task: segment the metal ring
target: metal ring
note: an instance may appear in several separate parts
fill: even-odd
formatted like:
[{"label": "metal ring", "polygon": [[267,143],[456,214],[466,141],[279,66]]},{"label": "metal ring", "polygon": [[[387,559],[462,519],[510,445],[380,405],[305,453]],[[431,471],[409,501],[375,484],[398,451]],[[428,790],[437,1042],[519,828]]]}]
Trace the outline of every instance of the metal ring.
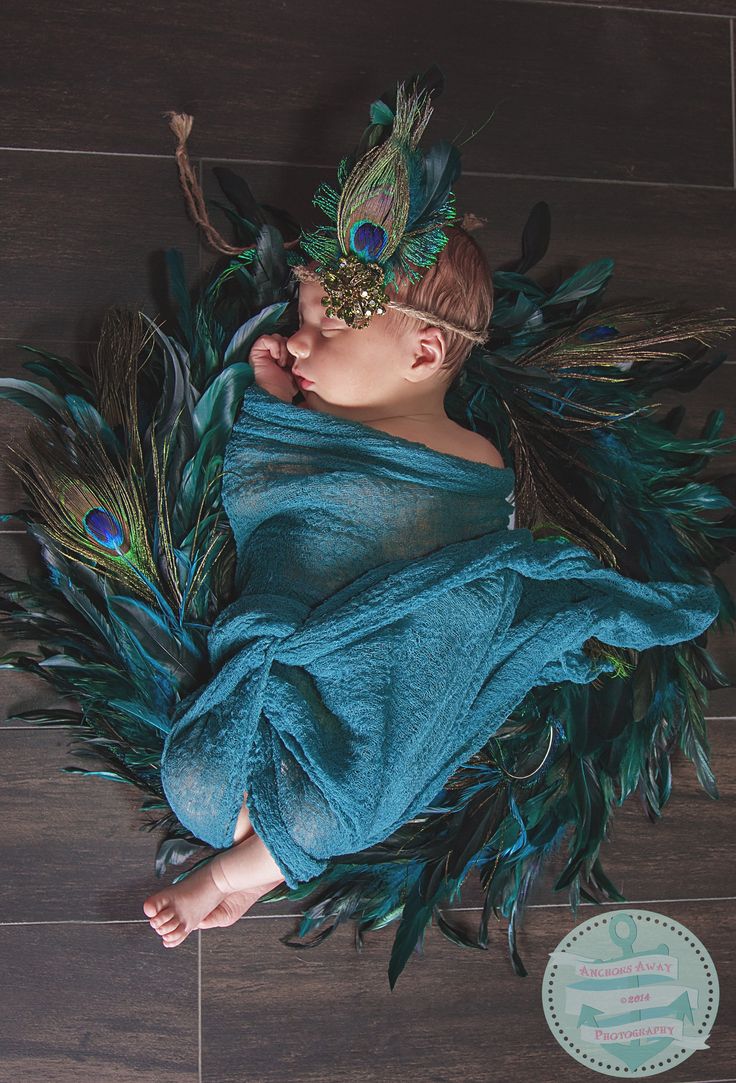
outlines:
[{"label": "metal ring", "polygon": [[[552,747],[554,736],[555,727],[554,722],[548,723],[550,730],[548,747],[546,751],[543,759],[539,765],[531,773],[524,775],[516,775],[508,772],[502,764],[498,765],[505,775],[510,778],[520,780],[529,778],[539,772],[544,765],[548,757]],[[497,741],[498,737],[493,739]]]}]

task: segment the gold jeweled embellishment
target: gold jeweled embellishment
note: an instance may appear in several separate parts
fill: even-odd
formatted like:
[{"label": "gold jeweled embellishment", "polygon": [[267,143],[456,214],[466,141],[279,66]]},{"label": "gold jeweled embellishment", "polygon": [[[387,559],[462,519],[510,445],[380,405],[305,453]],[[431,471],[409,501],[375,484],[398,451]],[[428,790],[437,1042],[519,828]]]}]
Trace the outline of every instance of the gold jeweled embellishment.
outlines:
[{"label": "gold jeweled embellishment", "polygon": [[367,263],[351,253],[340,257],[337,269],[325,269],[320,276],[326,294],[321,303],[325,307],[327,316],[334,316],[345,321],[350,327],[361,328],[366,326],[374,314],[384,314],[387,299],[383,283],[384,269],[377,262]]}]

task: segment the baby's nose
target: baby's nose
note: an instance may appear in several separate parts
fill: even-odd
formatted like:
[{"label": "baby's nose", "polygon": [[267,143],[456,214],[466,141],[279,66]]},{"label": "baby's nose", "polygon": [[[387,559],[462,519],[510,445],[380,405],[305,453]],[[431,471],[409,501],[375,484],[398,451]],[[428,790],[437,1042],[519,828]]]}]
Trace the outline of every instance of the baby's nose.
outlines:
[{"label": "baby's nose", "polygon": [[304,338],[300,336],[299,332],[294,332],[296,333],[286,339],[286,345],[289,353],[296,357],[300,357],[306,352],[308,352],[308,347]]}]

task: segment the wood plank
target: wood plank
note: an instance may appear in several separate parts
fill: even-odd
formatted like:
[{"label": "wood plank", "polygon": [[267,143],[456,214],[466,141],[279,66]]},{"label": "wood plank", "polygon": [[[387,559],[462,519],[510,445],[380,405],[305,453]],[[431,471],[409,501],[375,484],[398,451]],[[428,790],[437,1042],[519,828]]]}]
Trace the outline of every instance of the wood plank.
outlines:
[{"label": "wood plank", "polygon": [[[140,790],[97,777],[84,778],[63,772],[65,765],[101,769],[101,764],[74,756],[69,729],[0,729],[0,744],[6,768],[0,804],[6,829],[6,858],[19,876],[5,881],[0,889],[1,921],[48,920],[81,916],[86,920],[145,920],[141,907],[148,894],[172,880],[177,870],[170,869],[162,881],[155,878],[153,864],[156,850],[163,833],[144,830],[147,816],[139,811],[145,796]],[[730,851],[736,788],[736,761],[732,747],[733,721],[716,721],[709,724],[713,766],[721,796],[718,802],[711,801],[699,788],[692,765],[679,753],[675,756],[673,793],[660,822],[652,826],[632,798],[614,812],[611,840],[602,847],[601,858],[609,876],[629,899],[717,897],[736,894],[736,872],[722,856]],[[540,882],[535,899],[541,903],[567,904],[567,893],[551,892],[552,880],[562,865],[559,854]],[[482,906],[482,895],[475,874],[467,876],[459,905],[464,908]],[[302,905],[286,902],[257,904],[259,913],[298,913]],[[115,859],[111,872],[111,846]]]},{"label": "wood plank", "polygon": [[[18,341],[35,346],[62,341],[69,343],[73,358],[80,344],[95,340],[104,311],[111,304],[142,308],[150,317],[168,315],[164,250],[171,246],[181,249],[190,278],[197,274],[196,229],[187,215],[173,160],[94,155],[28,153],[0,149],[0,170],[3,176],[4,241],[0,255],[0,329],[9,346]],[[30,356],[26,351],[17,351],[16,366]]]},{"label": "wood plank", "polygon": [[154,858],[159,838],[145,830],[146,816],[138,811],[145,794],[132,787],[103,778],[79,776],[63,772],[65,766],[104,770],[104,764],[72,755],[70,743],[73,735],[69,729],[17,728],[0,731],[5,769],[0,801],[5,819],[5,862],[14,875],[4,878],[0,891],[0,912],[4,922],[71,920],[104,921],[142,920],[148,927],[142,908],[144,899],[162,884],[154,875]]},{"label": "wood plank", "polygon": [[[614,11],[629,10],[644,10],[660,12],[664,15],[695,15],[705,17],[722,17],[724,21],[735,14],[732,0],[635,0],[630,3],[619,0],[595,0],[595,7]],[[549,3],[555,5],[561,3],[592,7],[591,0],[510,0],[515,3]]]},{"label": "wood plank", "polygon": [[[181,0],[174,21],[162,0],[104,10],[91,21],[85,8],[44,9],[42,19],[29,26],[27,5],[11,0],[4,15],[6,69],[0,116],[0,145],[173,156],[175,141],[162,114],[169,109],[190,112],[196,120],[191,139],[193,154],[333,165],[353,144],[368,121],[368,104],[398,80],[436,60],[446,75],[446,91],[432,119],[431,140],[465,138],[482,129],[463,149],[468,169],[488,172],[716,185],[733,184],[729,21],[596,6],[475,0],[465,4],[456,33],[441,33],[449,18],[444,3],[411,0],[403,5],[400,24],[392,0],[374,0],[369,19],[329,17],[329,37],[312,7],[291,3],[246,12],[233,0],[219,4],[213,23],[204,25],[196,0]],[[368,58],[365,42],[376,26],[392,28]],[[134,49],[119,48],[119,42],[135,42]],[[84,78],[70,79],[69,72],[84,72]]]},{"label": "wood plank", "polygon": [[55,1083],[162,1083],[195,1083],[198,1079],[198,954],[196,936],[173,952],[145,935],[151,929],[128,921],[90,924],[78,915],[50,924],[0,925],[0,951],[3,961],[3,980],[0,992],[0,1014],[3,1018],[1,1079],[10,1083],[36,1083],[47,1078]]},{"label": "wood plank", "polygon": [[707,715],[708,718],[728,718],[732,719],[736,718],[736,690],[732,687],[710,691]]},{"label": "wood plank", "polygon": [[[576,918],[561,910],[535,910],[520,933],[520,948],[529,976],[517,978],[507,956],[505,921],[490,925],[487,951],[457,948],[435,928],[428,930],[422,955],[413,955],[391,991],[387,973],[395,925],[367,935],[362,952],[355,952],[351,930],[343,926],[315,948],[299,951],[278,942],[285,922],[251,921],[243,929],[238,923],[202,940],[202,1078],[220,1083],[240,1083],[245,1074],[264,1082],[295,1078],[301,1083],[321,1083],[338,1078],[371,1083],[400,1074],[404,1079],[440,1083],[450,1080],[478,1083],[510,1077],[525,1083],[562,1078],[571,1083],[591,1079],[590,1069],[577,1063],[563,1050],[547,1026],[541,1003],[541,987],[548,956],[567,932],[585,920],[610,909],[584,905]],[[732,901],[694,904],[662,903],[646,908],[685,924],[704,944],[714,960],[721,988],[721,1007],[709,1040],[710,1048],[667,1070],[671,1082],[731,1080],[736,1056],[736,1029],[729,1007],[735,993],[736,909]]]},{"label": "wood plank", "polygon": [[[162,814],[140,812],[140,806],[149,796],[138,788],[104,778],[74,775],[64,771],[65,766],[105,771],[105,763],[75,755],[71,728],[9,727],[0,728],[0,752],[4,766],[0,805],[4,826],[4,855],[6,867],[13,872],[0,884],[0,922],[83,920],[88,922],[141,921],[152,938],[158,939],[142,909],[146,897],[171,882],[181,869],[170,867],[162,879],[155,876],[155,855],[166,830],[150,831],[146,825]],[[295,913],[295,903],[272,903],[269,912]],[[185,866],[214,852],[208,847]]]}]

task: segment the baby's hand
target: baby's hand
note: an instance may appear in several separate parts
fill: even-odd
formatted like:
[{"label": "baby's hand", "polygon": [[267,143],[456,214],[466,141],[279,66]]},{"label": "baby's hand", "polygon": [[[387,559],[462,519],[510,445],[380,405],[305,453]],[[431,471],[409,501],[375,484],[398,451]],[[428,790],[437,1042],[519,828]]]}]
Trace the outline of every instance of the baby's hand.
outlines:
[{"label": "baby's hand", "polygon": [[299,388],[291,375],[291,368],[295,358],[287,351],[286,340],[282,335],[275,334],[261,336],[253,343],[249,357],[249,362],[254,370],[255,384],[284,401],[291,403]]}]

